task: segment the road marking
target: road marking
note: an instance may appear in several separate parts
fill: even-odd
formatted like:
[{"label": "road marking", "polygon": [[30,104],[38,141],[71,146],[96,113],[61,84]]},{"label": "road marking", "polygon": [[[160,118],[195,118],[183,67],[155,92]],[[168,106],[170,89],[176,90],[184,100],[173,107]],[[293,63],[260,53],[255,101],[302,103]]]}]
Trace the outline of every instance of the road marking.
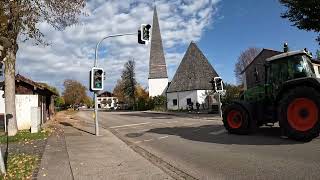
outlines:
[{"label": "road marking", "polygon": [[133,142],[136,144],[143,142],[141,141],[135,141],[137,142]]},{"label": "road marking", "polygon": [[180,121],[172,121],[168,122],[165,122],[169,124],[170,123],[175,123]]},{"label": "road marking", "polygon": [[147,123],[140,123],[134,124],[130,124],[118,126],[114,126],[110,127],[112,129],[117,128],[128,127],[137,126],[141,125],[150,124],[150,122],[145,122]]},{"label": "road marking", "polygon": [[170,136],[165,136],[157,138],[160,140],[161,139],[168,138]]},{"label": "road marking", "polygon": [[214,132],[208,133],[214,135],[219,135],[224,133],[227,131],[224,129],[219,130]]},{"label": "road marking", "polygon": [[148,142],[154,140],[152,139],[146,139],[148,140],[144,140],[144,142]]}]

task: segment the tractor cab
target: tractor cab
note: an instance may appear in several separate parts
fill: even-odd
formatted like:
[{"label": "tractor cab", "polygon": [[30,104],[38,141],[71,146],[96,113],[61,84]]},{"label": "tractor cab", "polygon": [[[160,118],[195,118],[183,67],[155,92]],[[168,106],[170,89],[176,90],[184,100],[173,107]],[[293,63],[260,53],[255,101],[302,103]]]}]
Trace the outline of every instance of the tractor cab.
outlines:
[{"label": "tractor cab", "polygon": [[310,77],[314,78],[316,77],[309,53],[304,50],[300,51],[295,51],[283,53],[272,57],[267,59],[266,63],[267,83],[270,84],[270,83],[275,84],[280,84],[287,81],[292,80],[299,78],[305,78]]}]

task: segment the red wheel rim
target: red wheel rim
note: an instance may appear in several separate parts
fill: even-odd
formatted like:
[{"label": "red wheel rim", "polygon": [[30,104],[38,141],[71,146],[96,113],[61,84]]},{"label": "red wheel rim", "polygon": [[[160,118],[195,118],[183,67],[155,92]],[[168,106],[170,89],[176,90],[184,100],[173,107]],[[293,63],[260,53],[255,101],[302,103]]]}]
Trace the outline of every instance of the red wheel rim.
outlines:
[{"label": "red wheel rim", "polygon": [[236,129],[241,127],[243,119],[242,120],[242,116],[240,112],[236,110],[233,110],[229,112],[227,118],[228,123],[231,128]]},{"label": "red wheel rim", "polygon": [[316,104],[311,100],[307,98],[298,98],[289,104],[287,111],[287,115],[288,121],[291,127],[299,131],[305,131],[309,130],[314,127],[314,126],[318,120],[318,108]]}]

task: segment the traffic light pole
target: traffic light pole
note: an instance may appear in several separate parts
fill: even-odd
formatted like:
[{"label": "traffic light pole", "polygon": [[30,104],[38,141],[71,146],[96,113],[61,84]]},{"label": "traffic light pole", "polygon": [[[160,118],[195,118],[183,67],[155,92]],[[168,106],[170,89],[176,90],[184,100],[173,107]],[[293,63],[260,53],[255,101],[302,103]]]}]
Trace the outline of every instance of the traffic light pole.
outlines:
[{"label": "traffic light pole", "polygon": [[[110,35],[103,38],[97,43],[95,50],[95,56],[94,67],[97,67],[98,55],[98,51],[101,43],[106,39],[114,37],[128,36],[133,35],[137,35],[137,33],[127,33],[123,34],[120,34]],[[98,92],[94,91],[94,100],[95,104],[94,109],[95,107],[94,111],[95,127],[95,135],[98,136],[99,136],[99,131],[98,114],[98,106],[97,97],[97,93]]]}]

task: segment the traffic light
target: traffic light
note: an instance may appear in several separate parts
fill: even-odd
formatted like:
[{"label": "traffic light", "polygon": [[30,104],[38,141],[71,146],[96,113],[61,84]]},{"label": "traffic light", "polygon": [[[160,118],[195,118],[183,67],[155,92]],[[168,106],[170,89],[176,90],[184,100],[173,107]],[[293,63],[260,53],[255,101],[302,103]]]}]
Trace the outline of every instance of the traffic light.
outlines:
[{"label": "traffic light", "polygon": [[145,44],[145,41],[142,41],[141,34],[141,30],[138,30],[138,43],[141,44]]},{"label": "traffic light", "polygon": [[[151,35],[150,31],[151,29],[151,25],[149,24],[142,24],[141,27],[140,31],[140,35],[141,41],[142,41],[146,43],[142,43],[138,42],[141,44],[148,44],[149,41],[150,43]],[[138,39],[139,37],[139,30],[138,32]]]},{"label": "traffic light", "polygon": [[91,69],[90,76],[90,90],[93,91],[99,91],[103,90],[104,84],[103,82],[104,78],[104,70],[101,68],[97,68],[95,67]]},{"label": "traffic light", "polygon": [[223,82],[222,78],[220,77],[215,77],[214,80],[215,91],[218,92],[223,92],[224,91]]}]

